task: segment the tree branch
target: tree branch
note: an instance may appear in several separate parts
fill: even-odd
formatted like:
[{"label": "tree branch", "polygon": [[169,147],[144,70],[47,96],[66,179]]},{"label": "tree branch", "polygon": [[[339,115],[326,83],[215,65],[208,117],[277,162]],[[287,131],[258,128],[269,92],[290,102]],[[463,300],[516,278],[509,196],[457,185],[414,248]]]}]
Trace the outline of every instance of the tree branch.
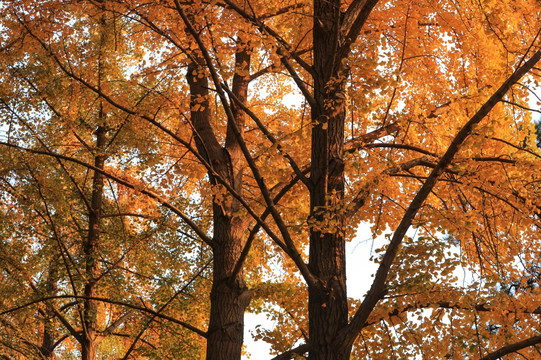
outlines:
[{"label": "tree branch", "polygon": [[[118,103],[109,96],[69,70],[62,63],[42,41],[34,35],[28,27],[23,23],[29,34],[33,36],[50,55],[63,72],[100,96],[114,107],[129,114],[137,116],[147,121],[163,131],[188,149],[200,162],[235,198],[239,200],[248,212],[261,226],[267,233],[292,259],[297,265],[306,281],[313,284],[317,282],[302,259],[300,253],[295,247],[288,233],[287,228],[281,219],[270,198],[268,190],[242,138],[240,138],[239,143],[256,179],[269,208],[279,228],[285,239],[285,244],[277,237],[267,224],[263,223],[242,197],[233,189],[229,183],[213,170],[212,166],[186,141],[151,117],[131,109]],[[218,93],[223,101],[222,103],[229,119],[234,118],[211,61],[210,56],[206,53],[205,48],[177,1],[179,11],[191,29],[192,34],[197,40],[201,50],[206,55],[205,59],[209,64]],[[179,216],[199,235],[204,233],[200,230],[195,230],[195,224],[177,208],[154,193],[144,189],[141,192],[156,200]],[[129,188],[136,189],[134,185],[110,174],[105,174],[110,178]],[[77,162],[94,170],[95,168],[78,160],[65,157],[65,159]],[[202,240],[212,247],[212,239],[205,235]],[[233,130],[238,134],[239,132],[233,122],[231,122]],[[0,143],[8,146],[17,147],[16,145],[5,143]],[[38,152],[34,150],[18,147],[24,150]],[[40,152],[46,156],[50,153]],[[55,156],[63,156],[55,154]]]},{"label": "tree branch", "polygon": [[[254,239],[261,227],[260,223],[256,223],[250,232],[247,240],[241,253],[230,278],[232,282],[238,273],[242,270],[242,266],[247,257],[248,254]],[[300,178],[296,176],[289,182],[282,187],[278,193],[273,199],[273,203],[278,203],[284,195],[286,195],[293,186],[299,182]],[[264,222],[270,213],[268,206],[260,217],[261,221]],[[308,173],[309,169],[303,170],[303,176]]]},{"label": "tree branch", "polygon": [[291,47],[278,33],[268,26],[264,24],[261,20],[249,14],[245,11],[239,7],[230,0],[224,0],[228,7],[234,10],[238,14],[242,17],[255,25],[259,28],[262,33],[270,35],[275,38],[278,42],[299,65],[311,74],[314,75],[313,68],[298,56],[298,54],[293,51]]},{"label": "tree branch", "polygon": [[173,300],[177,298],[177,296],[184,292],[201,274],[210,264],[210,260],[193,276],[191,278],[182,288],[175,292],[173,296],[159,308],[155,314],[152,314],[151,318],[147,321],[145,325],[137,335],[132,343],[130,347],[122,359],[123,360],[127,360],[130,354],[135,348],[136,343],[137,343],[144,333],[159,314],[161,314],[166,307],[170,305]]},{"label": "tree branch", "polygon": [[302,345],[287,351],[271,359],[272,360],[287,360],[291,359],[294,355],[302,355],[309,351],[310,347],[309,344],[302,344]]},{"label": "tree branch", "polygon": [[238,99],[228,88],[229,87],[224,86],[224,88],[228,93],[229,95],[234,101],[245,113],[249,115],[263,133],[269,140],[273,145],[276,145],[277,150],[289,161],[290,165],[294,172],[297,177],[308,187],[310,186],[308,179],[304,176],[301,170],[297,164],[294,160],[289,154],[284,151],[282,146],[256,115],[241,102]]},{"label": "tree branch", "polygon": [[339,59],[343,59],[349,54],[351,45],[355,42],[371,12],[379,0],[354,0],[344,15],[342,21],[342,33],[348,32],[339,50]]},{"label": "tree branch", "polygon": [[462,128],[455,137],[445,153],[419,190],[406,211],[400,223],[395,231],[378,269],[371,287],[361,305],[353,317],[349,325],[341,331],[340,336],[335,341],[351,345],[366,322],[370,314],[385,292],[385,284],[389,270],[397,254],[403,238],[424,202],[436,184],[440,175],[444,172],[446,168],[452,161],[460,147],[471,133],[475,125],[479,123],[503,97],[511,87],[541,59],[541,51],[537,51],[530,59],[517,69],[491,97],[485,102],[477,112]]},{"label": "tree branch", "polygon": [[[260,172],[236,124],[230,107],[225,95],[225,93],[211,59],[202,41],[184,12],[178,0],[174,0],[176,6],[179,14],[182,18],[189,31],[196,41],[204,57],[222,104],[227,115],[230,128],[233,132],[256,181],[263,197],[284,240],[286,252],[295,263],[307,283],[317,286],[318,282],[302,258],[301,254],[297,249],[282,218],[276,208],[271,198],[270,193]],[[259,221],[263,227],[278,245],[282,246],[282,242],[272,235],[272,230],[269,234],[270,228],[260,220]],[[247,209],[254,218],[258,220],[257,215],[248,207]],[[229,184],[224,183],[227,187],[229,191],[234,192]],[[239,200],[243,201],[240,197]]]},{"label": "tree branch", "polygon": [[162,205],[170,210],[181,218],[201,239],[203,241],[212,247],[212,239],[207,236],[193,221],[178,208],[152,191],[141,187],[106,171],[98,168],[81,160],[60,154],[57,154],[52,152],[26,148],[21,146],[4,142],[0,142],[0,145],[8,146],[14,148],[24,151],[36,154],[49,156],[61,159],[75,163],[102,174],[107,177],[122,185],[139,192],[155,200]]},{"label": "tree branch", "polygon": [[392,133],[400,130],[400,126],[396,123],[392,123],[364,134],[348,140],[344,145],[345,152],[353,152],[366,146],[366,144],[370,143],[384,136],[390,135]]},{"label": "tree branch", "polygon": [[428,166],[432,167],[434,165],[429,161],[427,156],[417,158],[388,168],[381,172],[372,182],[368,182],[357,194],[350,203],[347,210],[345,217],[350,218],[356,214],[364,205],[373,188],[377,186],[382,179],[385,174],[391,176],[396,174],[400,171],[405,171],[417,166]]},{"label": "tree branch", "polygon": [[510,344],[499,349],[479,359],[480,360],[497,360],[503,357],[503,356],[534,345],[541,343],[541,334],[522,341],[516,343]]},{"label": "tree branch", "polygon": [[187,323],[156,311],[143,306],[140,306],[121,301],[118,301],[100,297],[90,297],[70,295],[57,295],[53,296],[49,296],[40,298],[26,303],[0,312],[0,316],[8,314],[36,304],[50,300],[59,299],[69,299],[92,300],[99,301],[110,304],[122,306],[147,313],[172,322],[177,324],[205,338],[207,337],[207,333]]}]

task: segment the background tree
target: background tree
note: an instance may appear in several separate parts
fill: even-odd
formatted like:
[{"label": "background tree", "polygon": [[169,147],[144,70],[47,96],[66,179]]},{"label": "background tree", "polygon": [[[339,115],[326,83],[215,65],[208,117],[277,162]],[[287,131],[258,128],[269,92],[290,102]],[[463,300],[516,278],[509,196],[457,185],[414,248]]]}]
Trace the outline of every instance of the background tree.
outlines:
[{"label": "background tree", "polygon": [[[3,156],[4,169],[3,190],[6,198],[4,220],[9,225],[4,230],[3,269],[16,286],[6,297],[5,309],[43,298],[49,298],[37,309],[29,309],[18,317],[25,326],[15,323],[5,327],[5,339],[17,349],[20,343],[37,358],[54,356],[69,357],[76,348],[83,359],[95,359],[101,343],[100,356],[122,356],[139,342],[140,335],[157,324],[160,312],[141,319],[131,307],[112,306],[92,298],[103,296],[110,302],[134,304],[144,310],[146,306],[166,307],[175,300],[173,312],[184,306],[183,301],[198,302],[197,296],[188,300],[185,295],[206,269],[205,253],[181,255],[204,263],[192,271],[192,263],[178,262],[178,255],[170,254],[171,226],[176,237],[185,227],[171,222],[167,214],[127,196],[124,186],[106,179],[103,173],[108,160],[122,168],[131,162],[136,153],[147,151],[130,146],[130,142],[144,142],[144,138],[133,132],[126,139],[125,114],[106,107],[100,98],[61,71],[50,55],[42,51],[35,53],[23,63],[4,62],[5,70],[11,80],[10,93],[3,97],[3,107],[9,138],[31,148],[65,156],[47,159],[29,158],[13,148],[7,148]],[[61,13],[72,28],[80,30],[79,36],[62,42],[64,47],[80,55],[75,59],[80,69],[101,88],[115,88],[115,81],[123,69],[114,62],[123,45],[114,39],[114,29],[122,23],[99,6],[83,12],[71,11]],[[190,341],[189,335],[181,347],[189,354],[201,346],[200,341]],[[180,329],[169,323],[152,342],[158,342],[169,333]],[[22,328],[38,337],[33,342],[21,340]],[[7,53],[6,59],[19,59],[20,53]],[[57,9],[42,7],[41,17]],[[175,245],[175,252],[191,251],[189,247],[180,248]],[[32,319],[37,310],[40,321],[36,324]],[[14,252],[18,243],[26,244],[21,250]],[[197,318],[196,306],[189,315]],[[167,342],[169,352],[176,346]],[[39,29],[47,34],[48,28],[43,27]],[[137,171],[137,167],[130,166],[130,171]]]}]

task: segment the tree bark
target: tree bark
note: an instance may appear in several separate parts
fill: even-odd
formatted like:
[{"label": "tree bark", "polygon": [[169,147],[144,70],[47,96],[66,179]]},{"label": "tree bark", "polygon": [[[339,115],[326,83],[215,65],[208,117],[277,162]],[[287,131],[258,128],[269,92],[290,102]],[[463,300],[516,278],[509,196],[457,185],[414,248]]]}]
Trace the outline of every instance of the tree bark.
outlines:
[{"label": "tree bark", "polygon": [[335,349],[332,343],[340,330],[347,326],[348,320],[345,255],[344,216],[340,208],[344,194],[344,168],[343,153],[345,110],[343,99],[345,74],[340,72],[340,61],[337,61],[338,39],[340,32],[340,1],[314,0],[314,34],[313,38],[314,58],[314,93],[315,105],[312,109],[312,128],[310,212],[310,220],[311,224],[309,262],[310,269],[319,280],[319,286],[309,286],[309,329],[310,345],[309,358],[314,360],[349,359],[350,349]]},{"label": "tree bark", "polygon": [[251,296],[249,291],[244,284],[242,271],[233,279],[229,279],[242,250],[242,240],[245,228],[240,219],[230,217],[224,214],[221,209],[215,206],[214,224],[215,230],[213,253],[214,251],[213,282],[211,293],[211,303],[209,327],[207,341],[207,359],[212,360],[240,359],[243,341],[244,323],[244,312],[249,303]]},{"label": "tree bark", "polygon": [[94,337],[85,337],[82,343],[82,349],[81,358],[82,360],[93,359],[97,359],[97,349],[98,343],[96,342]]},{"label": "tree bark", "polygon": [[[100,227],[104,181],[104,175],[99,172],[94,172],[93,178],[91,202],[91,208],[89,212],[89,229],[87,238],[84,244],[85,266],[86,282],[84,288],[84,295],[85,295],[83,315],[83,331],[81,344],[82,350],[82,360],[92,360],[96,359],[98,342],[97,319],[99,302],[89,299],[97,296],[96,287],[99,274],[98,260],[100,231]],[[106,126],[100,125],[96,131],[96,154],[94,160],[94,166],[99,169],[104,169],[106,155],[103,152],[106,142]]]},{"label": "tree bark", "polygon": [[[43,319],[43,336],[39,349],[40,353],[44,359],[54,359],[55,339],[56,334],[55,330],[54,313],[48,309],[40,311],[40,314]],[[57,269],[52,261],[49,266],[45,289],[47,294],[53,296],[57,294],[58,290],[57,282],[58,278]]]},{"label": "tree bark", "polygon": [[[243,242],[247,227],[246,220],[238,215],[242,205],[228,194],[230,198],[226,201],[220,201],[215,198],[213,202],[213,280],[211,294],[211,303],[206,356],[208,360],[241,360],[244,328],[244,313],[251,299],[251,294],[244,283],[242,270],[235,274],[234,270],[242,252]],[[212,185],[217,186],[216,175],[227,181],[238,194],[242,189],[242,175],[244,164],[244,158],[232,126],[236,126],[242,137],[245,118],[244,112],[233,106],[234,124],[229,123],[224,147],[219,144],[212,130],[207,76],[200,76],[204,70],[202,57],[194,57],[200,60],[200,64],[193,62],[189,64],[187,76],[191,97],[191,118],[196,134],[196,143],[198,150],[212,167],[209,176]],[[239,40],[236,56],[236,71],[233,81],[233,93],[243,104],[247,98],[249,77],[244,75],[249,68],[250,60],[249,48]]]},{"label": "tree bark", "polygon": [[[88,235],[83,247],[85,259],[85,280],[84,291],[85,299],[83,305],[82,334],[81,333],[82,360],[96,360],[97,352],[101,337],[98,331],[98,320],[99,302],[91,299],[97,297],[97,282],[100,275],[99,265],[100,239],[102,211],[105,177],[102,172],[94,171],[93,177],[92,190],[88,220]],[[111,40],[111,35],[108,28],[111,21],[106,14],[105,2],[101,7],[103,13],[99,21],[100,31],[100,42],[98,46],[99,58],[98,56],[97,73],[98,87],[101,91],[103,80],[108,70],[109,60],[107,46]],[[103,100],[99,99],[97,115],[97,128],[95,132],[94,163],[95,168],[103,170],[105,166],[106,156],[105,151],[107,143],[107,116],[103,106]]]}]

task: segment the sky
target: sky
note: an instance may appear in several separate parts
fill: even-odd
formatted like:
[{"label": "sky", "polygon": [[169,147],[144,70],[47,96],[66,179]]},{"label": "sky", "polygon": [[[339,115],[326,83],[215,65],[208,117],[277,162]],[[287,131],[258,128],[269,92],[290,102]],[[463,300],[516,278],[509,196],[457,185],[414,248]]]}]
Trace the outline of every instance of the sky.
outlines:
[{"label": "sky", "polygon": [[[354,298],[359,299],[363,298],[373,281],[373,276],[377,270],[377,264],[370,261],[370,257],[374,254],[374,250],[382,246],[385,242],[385,237],[381,236],[373,240],[369,223],[363,223],[359,225],[356,237],[351,241],[346,244],[347,264],[347,278],[348,296]],[[261,325],[269,328],[273,328],[273,322],[266,319],[265,314],[253,314],[247,313],[245,317],[245,331],[244,340],[246,348],[249,354],[244,355],[242,360],[270,360],[274,356],[269,353],[270,347],[263,341],[254,341],[250,332],[254,330],[257,325]]]}]

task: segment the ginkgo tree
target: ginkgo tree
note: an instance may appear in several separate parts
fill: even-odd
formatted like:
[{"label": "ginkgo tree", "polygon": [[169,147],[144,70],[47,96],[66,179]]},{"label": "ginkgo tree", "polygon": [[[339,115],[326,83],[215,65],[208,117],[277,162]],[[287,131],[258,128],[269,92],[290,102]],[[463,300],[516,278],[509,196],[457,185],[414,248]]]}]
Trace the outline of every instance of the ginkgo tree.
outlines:
[{"label": "ginkgo tree", "polygon": [[[2,269],[7,273],[5,307],[14,307],[33,299],[45,299],[38,308],[27,308],[14,314],[5,314],[3,338],[5,346],[30,358],[45,358],[66,357],[78,349],[82,358],[95,360],[99,346],[113,356],[131,352],[144,331],[150,327],[159,313],[154,312],[149,319],[137,320],[135,309],[145,310],[147,303],[140,303],[127,307],[110,307],[112,303],[135,299],[151,291],[152,297],[145,296],[145,302],[162,305],[175,301],[183,307],[182,291],[193,284],[208,267],[206,254],[201,254],[202,268],[191,269],[192,264],[184,262],[171,263],[169,232],[183,231],[184,227],[170,220],[166,212],[150,211],[141,203],[133,200],[104,176],[103,171],[109,161],[116,162],[130,152],[140,150],[126,145],[125,133],[115,123],[125,121],[124,114],[106,110],[99,98],[74,81],[60,75],[50,58],[35,54],[24,67],[13,64],[6,69],[11,75],[10,94],[3,105],[10,122],[9,134],[29,146],[36,145],[49,151],[67,150],[63,154],[76,161],[67,162],[57,157],[44,162],[22,156],[11,147],[2,154],[3,163],[17,164],[3,168],[4,222],[10,225],[3,228]],[[81,37],[70,39],[79,46],[96,50],[78,58],[81,68],[100,83],[122,69],[114,64],[115,53],[110,29],[119,24],[110,14],[99,11],[82,17],[71,14],[72,26],[87,30]],[[200,342],[183,344],[187,354],[200,347]],[[109,303],[92,299],[106,293]],[[66,295],[67,288],[72,295],[57,301],[55,297]],[[34,109],[31,116],[21,106]],[[27,322],[37,312],[37,322]],[[136,141],[135,133],[130,133],[129,141]],[[150,272],[157,262],[163,265]],[[186,280],[182,288],[175,288],[179,283]],[[94,170],[82,165],[91,163]],[[164,330],[157,340],[168,333]],[[192,317],[198,314],[194,307]]]},{"label": "ginkgo tree", "polygon": [[[6,256],[1,319],[6,325],[1,343],[9,357],[18,352],[30,358],[27,343],[21,344],[18,327],[40,325],[33,343],[44,343],[54,331],[56,344],[47,356],[64,356],[71,345],[82,358],[174,358],[241,359],[245,313],[252,310],[280,320],[274,329],[260,329],[256,336],[268,341],[279,360],[303,355],[310,359],[469,358],[485,359],[539,357],[539,215],[539,158],[531,107],[537,95],[540,5],[535,1],[456,0],[452,1],[335,0],[293,1],[166,1],[112,0],[62,1],[13,0],[2,4],[1,88],[3,176],[2,251]],[[346,269],[346,245],[361,222],[371,223],[373,237],[385,235],[387,240],[374,259],[379,265],[370,289],[363,299],[347,298]],[[29,273],[22,293],[14,290],[19,267]],[[35,222],[31,214],[41,214],[55,198],[54,213]],[[53,234],[56,227],[80,234],[78,239]],[[31,289],[36,279],[53,288],[44,292]],[[36,321],[24,318],[31,311],[40,313]],[[36,191],[42,195],[39,202],[31,202]],[[22,235],[34,229],[40,232],[33,237]]]}]

